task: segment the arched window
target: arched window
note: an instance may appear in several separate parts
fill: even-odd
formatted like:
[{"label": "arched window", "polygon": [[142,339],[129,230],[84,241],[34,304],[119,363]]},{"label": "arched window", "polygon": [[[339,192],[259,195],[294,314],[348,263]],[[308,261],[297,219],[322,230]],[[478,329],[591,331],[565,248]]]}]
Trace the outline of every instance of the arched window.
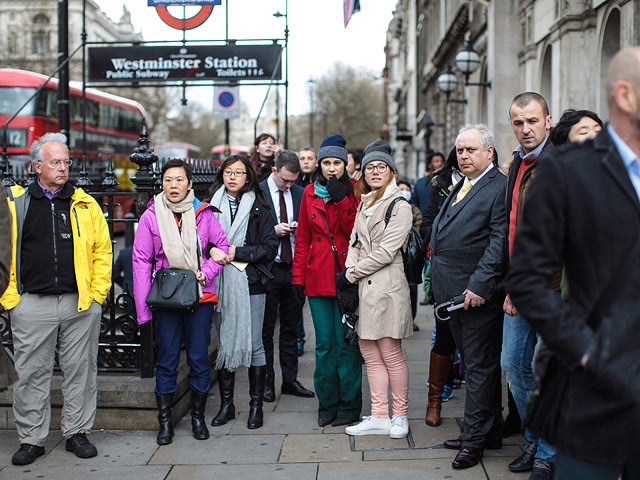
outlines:
[{"label": "arched window", "polygon": [[608,111],[606,87],[606,79],[609,65],[614,56],[620,48],[621,44],[620,39],[621,33],[620,10],[614,9],[610,13],[603,31],[600,61],[600,101],[599,110],[603,118],[608,118]]},{"label": "arched window", "polygon": [[33,21],[34,24],[49,24],[49,18],[44,14],[41,13],[34,16]]},{"label": "arched window", "polygon": [[541,73],[540,92],[543,97],[549,102],[553,102],[552,87],[552,46],[548,45],[545,50],[542,64]]}]

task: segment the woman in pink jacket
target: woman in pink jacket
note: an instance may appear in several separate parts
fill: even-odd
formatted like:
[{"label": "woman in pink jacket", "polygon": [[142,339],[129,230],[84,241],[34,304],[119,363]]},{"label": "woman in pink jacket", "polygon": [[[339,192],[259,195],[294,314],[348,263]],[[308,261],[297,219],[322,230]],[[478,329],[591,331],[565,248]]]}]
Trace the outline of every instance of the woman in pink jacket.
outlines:
[{"label": "woman in pink jacket", "polygon": [[[181,160],[170,160],[163,166],[161,174],[163,191],[152,199],[140,219],[134,242],[132,258],[133,264],[134,295],[139,325],[153,319],[154,335],[158,350],[158,361],[156,365],[156,395],[159,412],[159,431],[156,443],[163,445],[171,443],[173,434],[172,413],[173,394],[176,390],[177,371],[183,337],[186,348],[191,394],[191,411],[193,437],[201,441],[210,437],[203,415],[210,386],[211,369],[208,351],[213,313],[217,300],[214,279],[224,268],[212,260],[203,258],[203,254],[213,245],[228,254],[229,245],[224,232],[213,213],[220,211],[195,198],[192,188],[192,167]],[[183,310],[157,310],[152,312],[146,302],[156,271],[168,267],[194,270],[202,289],[199,308],[193,311]]]}]

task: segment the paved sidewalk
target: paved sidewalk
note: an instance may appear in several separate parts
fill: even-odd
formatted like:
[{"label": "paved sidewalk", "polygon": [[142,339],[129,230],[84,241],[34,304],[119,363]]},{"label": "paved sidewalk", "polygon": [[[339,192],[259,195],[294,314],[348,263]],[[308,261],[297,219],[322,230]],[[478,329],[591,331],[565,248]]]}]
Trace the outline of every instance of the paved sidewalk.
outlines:
[{"label": "paved sidewalk", "polygon": [[[396,440],[380,436],[350,437],[344,434],[344,427],[317,427],[317,401],[279,394],[275,403],[265,403],[265,425],[259,430],[248,430],[246,426],[249,397],[246,370],[238,373],[235,397],[236,419],[223,427],[209,427],[213,437],[206,441],[197,441],[191,437],[189,418],[185,417],[176,428],[174,440],[171,445],[159,447],[155,441],[156,431],[97,431],[90,436],[98,449],[98,457],[82,461],[66,451],[59,429],[52,432],[45,446],[46,454],[28,467],[11,467],[11,456],[18,447],[16,431],[0,431],[0,479],[51,479],[56,480],[125,478],[138,480],[235,478],[239,480],[259,479],[264,480],[286,479],[305,480],[359,479],[368,480],[399,478],[403,480],[470,479],[527,479],[529,474],[511,474],[506,465],[521,453],[517,445],[523,440],[521,436],[506,438],[503,450],[486,452],[481,464],[471,469],[456,472],[450,466],[456,452],[442,448],[443,441],[458,436],[457,420],[463,413],[464,389],[455,390],[453,398],[443,406],[443,425],[438,428],[426,427],[424,420],[428,370],[427,351],[433,325],[432,307],[420,306],[418,314],[419,332],[403,342],[410,369],[409,407],[410,433],[407,439]],[[299,379],[305,387],[313,389],[314,338],[309,309],[305,307],[305,324],[308,337],[304,354],[300,359]],[[208,423],[219,407],[218,389],[214,384],[207,408],[206,416]],[[366,378],[363,384],[363,414],[369,414],[370,403]],[[277,368],[276,387],[279,391],[279,372]],[[123,410],[122,415],[132,414]]]}]

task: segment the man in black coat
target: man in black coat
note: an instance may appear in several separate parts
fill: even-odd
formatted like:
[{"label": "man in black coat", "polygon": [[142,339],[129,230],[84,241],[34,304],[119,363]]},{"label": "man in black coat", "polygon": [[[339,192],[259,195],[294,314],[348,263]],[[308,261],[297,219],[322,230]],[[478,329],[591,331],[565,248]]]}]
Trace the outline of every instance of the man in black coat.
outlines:
[{"label": "man in black coat", "polygon": [[465,179],[457,184],[445,202],[433,224],[431,236],[431,271],[434,297],[438,304],[458,295],[466,294],[465,308],[451,312],[449,326],[465,367],[466,393],[464,418],[459,439],[446,441],[445,447],[460,450],[451,465],[457,469],[472,467],[478,463],[485,448],[501,448],[501,433],[497,427],[500,420],[500,354],[504,296],[498,286],[503,276],[503,249],[506,231],[504,199],[506,178],[492,163],[494,136],[485,125],[472,125],[461,129],[456,140],[459,168]]},{"label": "man in black coat", "polygon": [[267,363],[267,373],[263,400],[269,402],[275,402],[274,335],[276,320],[280,318],[279,354],[282,377],[281,393],[310,398],[315,396],[313,392],[303,387],[297,379],[298,367],[297,328],[303,304],[298,302],[293,292],[291,271],[293,254],[295,246],[295,235],[302,196],[304,189],[295,183],[301,170],[296,152],[284,151],[277,158],[271,174],[268,178],[260,183],[272,208],[271,212],[275,225],[274,229],[280,242],[277,255],[271,270],[273,277],[267,291],[263,329],[263,341]]},{"label": "man in black coat", "polygon": [[[542,160],[524,208],[523,220],[516,235],[507,287],[517,309],[541,336],[544,343],[559,360],[568,379],[564,389],[542,393],[561,397],[555,438],[548,438],[557,448],[556,479],[562,479],[629,478],[640,478],[640,295],[640,201],[640,76],[640,47],[620,51],[612,60],[607,79],[607,93],[611,123],[592,141],[569,146]],[[548,285],[552,276],[563,264],[568,278],[570,297],[568,309]]]}]

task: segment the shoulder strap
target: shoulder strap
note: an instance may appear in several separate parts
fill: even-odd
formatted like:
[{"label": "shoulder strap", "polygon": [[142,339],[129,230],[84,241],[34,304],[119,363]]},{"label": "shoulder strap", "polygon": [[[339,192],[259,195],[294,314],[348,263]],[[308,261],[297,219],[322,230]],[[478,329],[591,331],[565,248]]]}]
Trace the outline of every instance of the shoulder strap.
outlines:
[{"label": "shoulder strap", "polygon": [[393,208],[394,208],[396,204],[400,201],[408,201],[403,197],[397,197],[391,202],[386,211],[384,220],[385,222],[385,227],[389,222],[392,215]]},{"label": "shoulder strap", "polygon": [[336,264],[339,273],[342,269],[338,258],[337,252],[337,249],[334,244],[333,241],[333,237],[332,237],[324,211],[321,211],[321,212],[328,235]]}]

